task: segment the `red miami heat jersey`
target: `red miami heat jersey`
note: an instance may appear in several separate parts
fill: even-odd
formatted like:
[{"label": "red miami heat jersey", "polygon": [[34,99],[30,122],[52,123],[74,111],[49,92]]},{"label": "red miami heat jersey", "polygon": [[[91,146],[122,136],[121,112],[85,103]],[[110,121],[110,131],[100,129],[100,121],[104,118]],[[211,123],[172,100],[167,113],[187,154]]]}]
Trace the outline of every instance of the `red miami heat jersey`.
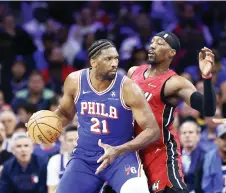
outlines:
[{"label": "red miami heat jersey", "polygon": [[[143,91],[146,98],[154,114],[159,126],[160,130],[160,138],[157,142],[153,143],[143,150],[140,151],[140,156],[143,162],[145,170],[149,179],[149,186],[156,186],[154,192],[157,192],[162,189],[166,186],[170,187],[174,186],[173,181],[177,180],[177,177],[182,176],[181,168],[180,151],[180,145],[179,145],[177,132],[173,128],[173,124],[175,107],[168,104],[164,103],[162,93],[163,88],[165,84],[168,79],[176,74],[174,71],[170,70],[157,76],[151,77],[145,79],[144,75],[149,66],[150,65],[140,65],[135,71],[132,75],[131,79],[135,81],[139,85]],[[138,135],[142,130],[136,122],[135,125],[135,135]],[[171,174],[174,175],[175,168],[176,166],[179,172],[174,176],[170,176]],[[167,175],[166,179],[164,179],[164,175]],[[168,165],[169,162],[172,165]]]},{"label": "red miami heat jersey", "polygon": [[[147,69],[148,69],[149,65],[143,65],[139,67],[138,67],[134,73],[133,72],[132,78],[141,88],[142,89],[147,100],[152,109],[152,110],[159,125],[161,132],[161,136],[159,141],[154,144],[150,146],[150,148],[154,146],[154,147],[163,145],[170,138],[170,134],[171,126],[173,122],[173,116],[175,108],[169,105],[166,105],[162,100],[161,93],[163,86],[168,79],[172,76],[176,74],[174,71],[170,70],[164,73],[157,76],[152,77],[145,79],[144,74]],[[139,125],[136,124],[136,128],[135,132],[137,136],[142,130],[139,126]]]}]

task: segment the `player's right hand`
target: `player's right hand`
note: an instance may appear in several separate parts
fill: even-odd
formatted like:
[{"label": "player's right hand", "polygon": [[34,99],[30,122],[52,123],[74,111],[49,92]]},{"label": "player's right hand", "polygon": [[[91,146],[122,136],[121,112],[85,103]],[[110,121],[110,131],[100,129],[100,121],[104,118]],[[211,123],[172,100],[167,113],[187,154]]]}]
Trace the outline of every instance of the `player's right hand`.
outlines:
[{"label": "player's right hand", "polygon": [[102,171],[108,166],[120,155],[116,148],[113,146],[111,146],[107,144],[102,143],[100,139],[98,142],[98,145],[104,149],[104,155],[103,155],[97,160],[97,164],[98,163],[102,162],[98,168],[96,170],[95,174],[99,174]]},{"label": "player's right hand", "polygon": [[213,118],[212,121],[219,124],[226,124],[226,118],[219,119]]}]

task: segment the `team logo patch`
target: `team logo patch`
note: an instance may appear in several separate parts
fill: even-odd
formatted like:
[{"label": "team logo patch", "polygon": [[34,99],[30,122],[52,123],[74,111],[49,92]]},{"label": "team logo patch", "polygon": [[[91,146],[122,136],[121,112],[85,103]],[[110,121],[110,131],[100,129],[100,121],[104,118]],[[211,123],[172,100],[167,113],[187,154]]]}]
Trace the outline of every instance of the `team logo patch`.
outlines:
[{"label": "team logo patch", "polygon": [[114,98],[115,96],[116,98],[116,92],[115,91],[111,91],[110,94],[110,96]]},{"label": "team logo patch", "polygon": [[39,177],[35,174],[34,173],[31,177],[31,181],[33,184],[37,184],[39,181]]},{"label": "team logo patch", "polygon": [[159,179],[157,182],[155,182],[152,186],[152,190],[155,191],[159,189],[160,181]]},{"label": "team logo patch", "polygon": [[112,90],[109,95],[110,95],[108,98],[108,100],[119,100],[119,98],[117,96],[117,92],[114,90]]},{"label": "team logo patch", "polygon": [[125,168],[125,172],[127,176],[131,174],[136,174],[137,172],[136,167],[133,166],[132,168],[130,165],[126,165]]}]

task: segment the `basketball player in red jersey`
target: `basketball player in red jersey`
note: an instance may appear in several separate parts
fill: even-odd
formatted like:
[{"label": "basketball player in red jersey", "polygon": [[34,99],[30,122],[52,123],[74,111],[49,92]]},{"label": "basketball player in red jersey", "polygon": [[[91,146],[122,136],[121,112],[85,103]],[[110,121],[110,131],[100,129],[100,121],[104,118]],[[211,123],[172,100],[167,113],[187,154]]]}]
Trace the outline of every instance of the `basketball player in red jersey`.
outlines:
[{"label": "basketball player in red jersey", "polygon": [[[174,111],[178,104],[180,99],[184,100],[188,105],[197,110],[202,114],[206,116],[214,116],[216,108],[216,95],[211,80],[211,73],[214,63],[214,55],[210,49],[204,47],[199,54],[199,65],[204,81],[204,95],[198,92],[192,83],[186,79],[178,75],[173,71],[169,69],[172,60],[180,46],[180,43],[177,37],[172,33],[163,31],[157,34],[153,37],[148,55],[150,64],[133,67],[129,70],[128,75],[130,77],[142,88],[155,116],[161,130],[161,136],[159,141],[152,144],[140,152],[140,153],[148,179],[149,186],[152,192],[157,193],[183,193],[187,192],[187,189],[183,179],[181,164],[180,146],[176,132],[173,128],[173,119]],[[135,132],[137,136],[142,131],[138,124],[135,124]]]}]

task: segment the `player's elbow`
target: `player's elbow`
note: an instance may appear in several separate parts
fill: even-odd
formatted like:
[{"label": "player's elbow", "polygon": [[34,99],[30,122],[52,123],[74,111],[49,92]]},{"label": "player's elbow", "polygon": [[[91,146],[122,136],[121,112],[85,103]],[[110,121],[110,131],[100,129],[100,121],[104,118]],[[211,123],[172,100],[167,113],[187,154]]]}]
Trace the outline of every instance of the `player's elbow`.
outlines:
[{"label": "player's elbow", "polygon": [[151,140],[151,143],[158,141],[160,138],[160,130],[158,126],[156,125],[153,126],[153,125],[149,127],[148,126],[149,132],[149,140],[150,138],[149,143]]},{"label": "player's elbow", "polygon": [[154,127],[154,133],[155,139],[157,142],[160,138],[160,130],[158,126]]}]

